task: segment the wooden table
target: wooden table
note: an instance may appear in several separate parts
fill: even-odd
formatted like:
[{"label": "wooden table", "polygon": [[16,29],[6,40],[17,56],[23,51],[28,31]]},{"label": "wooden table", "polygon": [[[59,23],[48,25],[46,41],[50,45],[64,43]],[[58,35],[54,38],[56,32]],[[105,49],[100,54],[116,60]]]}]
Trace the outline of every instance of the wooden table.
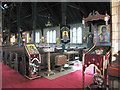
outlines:
[{"label": "wooden table", "polygon": [[48,71],[44,73],[48,76],[56,74],[50,70],[52,69],[49,67],[51,67],[50,64],[50,52],[54,52],[54,48],[44,48],[43,51],[46,52],[47,52],[48,56],[48,61],[47,59],[48,67]]}]

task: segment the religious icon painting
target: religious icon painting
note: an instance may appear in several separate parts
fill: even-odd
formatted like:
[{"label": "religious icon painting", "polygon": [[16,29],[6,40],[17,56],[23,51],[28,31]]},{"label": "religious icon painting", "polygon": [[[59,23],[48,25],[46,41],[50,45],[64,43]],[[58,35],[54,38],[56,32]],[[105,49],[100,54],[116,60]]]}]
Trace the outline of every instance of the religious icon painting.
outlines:
[{"label": "religious icon painting", "polygon": [[99,36],[98,41],[101,42],[109,42],[110,39],[109,26],[103,25],[101,26],[99,26],[98,31],[98,38]]},{"label": "religious icon painting", "polygon": [[96,36],[95,34],[96,38],[95,37],[96,40],[96,44],[102,44],[106,45],[110,44],[110,25],[99,25],[96,32]]},{"label": "religious icon painting", "polygon": [[28,50],[29,53],[32,54],[39,54],[39,53],[35,45],[33,44],[26,44],[26,46]]},{"label": "religious icon painting", "polygon": [[70,26],[68,26],[64,25],[60,27],[61,40],[61,42],[66,44],[66,43],[70,42]]}]

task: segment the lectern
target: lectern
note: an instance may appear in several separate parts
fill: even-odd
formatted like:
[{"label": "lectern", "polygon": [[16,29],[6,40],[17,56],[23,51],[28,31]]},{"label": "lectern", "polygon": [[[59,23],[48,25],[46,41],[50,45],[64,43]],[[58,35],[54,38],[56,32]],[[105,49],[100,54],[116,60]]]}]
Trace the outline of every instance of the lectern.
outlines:
[{"label": "lectern", "polygon": [[25,57],[24,61],[25,69],[25,77],[31,80],[37,78],[41,77],[40,74],[40,70],[41,56],[38,51],[35,45],[33,44],[26,44],[24,45],[25,49]]}]

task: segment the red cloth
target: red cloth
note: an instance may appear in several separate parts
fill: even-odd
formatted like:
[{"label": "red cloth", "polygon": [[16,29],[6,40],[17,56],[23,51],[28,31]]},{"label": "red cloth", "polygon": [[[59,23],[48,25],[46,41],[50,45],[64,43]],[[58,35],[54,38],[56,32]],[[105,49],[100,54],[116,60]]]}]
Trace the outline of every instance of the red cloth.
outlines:
[{"label": "red cloth", "polygon": [[[86,67],[85,67],[87,64],[87,68],[90,64],[95,64],[98,68],[99,69],[103,68],[103,59],[104,55],[100,55],[92,54],[85,54],[84,68],[84,71]],[[98,62],[99,64],[100,65],[97,64]],[[94,59],[96,60],[93,60]],[[89,64],[89,62],[90,62],[90,63]]]}]

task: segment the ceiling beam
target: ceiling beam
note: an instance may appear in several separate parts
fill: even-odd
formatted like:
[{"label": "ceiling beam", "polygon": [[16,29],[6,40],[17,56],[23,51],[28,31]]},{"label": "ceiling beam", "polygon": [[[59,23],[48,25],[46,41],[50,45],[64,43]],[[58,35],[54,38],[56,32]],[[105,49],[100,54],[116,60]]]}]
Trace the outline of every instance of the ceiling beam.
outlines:
[{"label": "ceiling beam", "polygon": [[[61,3],[57,3],[55,4],[50,6],[46,8],[44,8],[40,10],[37,11],[37,13],[40,13],[46,10],[48,10],[48,9],[60,4]],[[32,12],[31,14],[27,15],[26,16],[21,18],[21,20],[28,18],[32,16]],[[16,23],[18,21],[16,20],[11,23]]]},{"label": "ceiling beam", "polygon": [[48,3],[45,3],[50,13],[51,16],[52,14],[53,18],[50,17],[51,19],[56,18],[53,20],[57,23],[59,23],[59,21],[58,17],[57,17],[55,12],[50,8],[52,7],[49,7]]},{"label": "ceiling beam", "polygon": [[80,6],[80,3],[79,6],[74,3],[71,3],[71,2],[67,4],[69,7],[79,10],[83,15],[84,16],[86,17],[87,15],[87,10],[84,8]]}]

